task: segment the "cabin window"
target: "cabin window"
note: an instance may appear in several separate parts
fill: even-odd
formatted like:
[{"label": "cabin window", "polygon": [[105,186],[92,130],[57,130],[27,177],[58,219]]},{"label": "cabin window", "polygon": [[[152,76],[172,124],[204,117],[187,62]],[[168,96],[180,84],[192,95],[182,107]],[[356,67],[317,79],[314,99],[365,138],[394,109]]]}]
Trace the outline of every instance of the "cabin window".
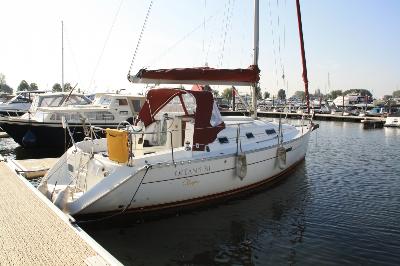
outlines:
[{"label": "cabin window", "polygon": [[267,129],[265,130],[266,134],[271,135],[272,134],[276,134],[276,133],[275,129]]},{"label": "cabin window", "polygon": [[219,137],[218,140],[220,144],[224,144],[229,143],[229,141],[227,137]]},{"label": "cabin window", "polygon": [[111,101],[111,98],[109,97],[105,97],[107,96],[103,97],[98,100],[99,104],[104,105],[110,105]]},{"label": "cabin window", "polygon": [[99,111],[101,112],[88,112],[84,113],[84,116],[90,120],[113,120],[115,119],[113,114],[109,112],[103,111]]},{"label": "cabin window", "polygon": [[119,107],[120,106],[124,106],[128,105],[127,99],[117,99]]},{"label": "cabin window", "polygon": [[253,138],[254,138],[254,136],[252,132],[248,132],[247,131],[246,136],[248,139]]},{"label": "cabin window", "polygon": [[114,115],[112,113],[108,112],[99,112],[97,113],[96,114],[96,120],[114,120]]},{"label": "cabin window", "polygon": [[141,108],[141,105],[140,100],[131,100],[131,101],[133,108],[134,112],[140,112]]}]

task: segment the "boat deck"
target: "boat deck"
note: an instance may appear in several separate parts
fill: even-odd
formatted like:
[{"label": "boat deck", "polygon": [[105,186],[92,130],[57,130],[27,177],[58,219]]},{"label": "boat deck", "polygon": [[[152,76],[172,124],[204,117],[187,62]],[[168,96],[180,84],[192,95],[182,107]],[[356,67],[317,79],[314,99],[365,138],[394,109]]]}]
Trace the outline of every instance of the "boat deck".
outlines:
[{"label": "boat deck", "polygon": [[121,264],[89,236],[77,226],[73,226],[69,221],[67,216],[54,206],[27,181],[17,175],[9,166],[6,162],[0,162],[0,265],[116,265]]}]

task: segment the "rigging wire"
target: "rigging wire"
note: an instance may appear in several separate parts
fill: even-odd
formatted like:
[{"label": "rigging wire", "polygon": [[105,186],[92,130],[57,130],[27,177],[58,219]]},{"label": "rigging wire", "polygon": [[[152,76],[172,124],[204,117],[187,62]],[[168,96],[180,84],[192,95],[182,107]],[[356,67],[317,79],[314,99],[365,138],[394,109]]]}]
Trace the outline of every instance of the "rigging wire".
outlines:
[{"label": "rigging wire", "polygon": [[[164,51],[154,58],[145,66],[142,68],[148,68],[152,65],[157,62],[161,59],[167,55],[181,43],[184,41],[194,33],[201,29],[203,25],[203,22],[201,22],[201,23],[195,26],[191,31],[187,33],[181,38],[170,46],[164,50]],[[214,19],[221,9],[220,9],[215,12],[215,13],[211,15],[206,19],[208,21],[205,23],[208,23]]]},{"label": "rigging wire", "polygon": [[276,81],[276,89],[278,89],[278,85],[279,81],[278,79],[277,64],[276,45],[275,38],[275,34],[273,24],[271,1],[271,0],[268,2],[269,16],[269,22],[271,30],[271,34],[272,46],[274,61],[274,69],[273,71],[275,75]]},{"label": "rigging wire", "polygon": [[202,54],[204,54],[205,50],[205,45],[206,29],[206,18],[207,4],[207,0],[204,0],[204,5],[203,22],[203,32],[202,49]]},{"label": "rigging wire", "polygon": [[121,0],[118,8],[114,16],[111,26],[109,30],[105,41],[99,58],[93,72],[90,83],[89,82],[89,87],[90,89],[92,85],[98,68],[102,59],[106,46],[110,37],[116,21],[119,13],[121,9],[122,4],[124,0]]},{"label": "rigging wire", "polygon": [[68,32],[65,26],[64,27],[64,35],[66,38],[69,50],[71,54],[73,62],[74,63],[77,76],[77,79],[80,80],[80,73],[79,69],[74,52],[72,48],[72,47],[68,34]]},{"label": "rigging wire", "polygon": [[221,47],[221,51],[219,57],[218,63],[218,67],[221,67],[224,56],[226,40],[228,33],[228,32],[231,28],[232,24],[233,10],[235,2],[235,0],[229,0],[227,3],[226,15],[224,17],[225,24],[224,25],[224,30],[222,34]]},{"label": "rigging wire", "polygon": [[[286,77],[284,60],[282,54],[283,50],[285,50],[286,46],[286,23],[285,19],[281,17],[281,12],[283,15],[282,8],[286,9],[286,0],[285,0],[283,8],[279,0],[276,0],[276,8],[275,6],[276,19],[273,18],[272,13],[272,9],[271,0],[268,2],[269,8],[269,24],[271,29],[272,51],[273,49],[274,64],[273,71],[276,81],[276,90],[280,90],[279,89],[281,79],[282,85],[281,89],[287,90],[288,84]],[[281,75],[277,74],[281,71]]]},{"label": "rigging wire", "polygon": [[138,52],[141,42],[144,32],[149,16],[152,9],[153,4],[153,0],[151,0],[150,4],[147,11],[144,22],[142,26],[141,32],[140,32],[137,44],[133,55],[128,73],[128,78],[129,78],[133,65],[135,61],[136,56]]}]

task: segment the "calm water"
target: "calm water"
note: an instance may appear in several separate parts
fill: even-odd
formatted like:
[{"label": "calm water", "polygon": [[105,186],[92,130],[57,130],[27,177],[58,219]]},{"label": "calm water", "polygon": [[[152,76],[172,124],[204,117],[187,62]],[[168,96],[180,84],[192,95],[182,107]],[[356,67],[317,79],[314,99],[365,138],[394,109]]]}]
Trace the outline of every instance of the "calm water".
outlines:
[{"label": "calm water", "polygon": [[[363,130],[360,124],[333,122],[320,122],[320,128],[312,135],[306,160],[301,164],[278,185],[249,196],[174,216],[153,220],[109,227],[86,228],[89,234],[122,262],[127,265],[285,265],[289,264],[306,265],[400,265],[400,129],[391,129]],[[15,145],[9,140],[1,139],[2,153],[13,157]],[[17,150],[17,157],[26,157],[26,152]]]}]

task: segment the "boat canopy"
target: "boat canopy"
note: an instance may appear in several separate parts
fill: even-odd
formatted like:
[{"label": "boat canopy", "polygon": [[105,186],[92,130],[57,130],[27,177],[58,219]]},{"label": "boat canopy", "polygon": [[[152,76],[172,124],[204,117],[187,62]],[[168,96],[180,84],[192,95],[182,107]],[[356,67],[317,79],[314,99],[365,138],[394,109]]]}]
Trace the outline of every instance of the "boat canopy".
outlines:
[{"label": "boat canopy", "polygon": [[257,65],[252,65],[245,69],[217,69],[208,67],[188,68],[183,68],[161,69],[153,70],[141,69],[135,76],[128,75],[128,81],[135,83],[143,83],[166,84],[188,84],[211,85],[241,85],[245,86],[249,85],[253,85],[258,82],[260,78],[259,75],[260,71]]},{"label": "boat canopy", "polygon": [[[155,115],[159,112],[169,103],[174,100],[179,99],[182,108],[186,116],[191,116],[195,118],[192,150],[203,151],[205,150],[205,146],[214,141],[221,130],[225,128],[225,125],[217,107],[214,102],[212,93],[208,91],[190,91],[182,89],[161,88],[159,89],[153,89],[148,91],[146,100],[139,114],[139,120],[143,122],[146,127],[154,122],[155,122]],[[195,103],[195,108],[193,108],[193,102],[189,107],[190,101],[187,96],[191,96],[194,97]]]}]

